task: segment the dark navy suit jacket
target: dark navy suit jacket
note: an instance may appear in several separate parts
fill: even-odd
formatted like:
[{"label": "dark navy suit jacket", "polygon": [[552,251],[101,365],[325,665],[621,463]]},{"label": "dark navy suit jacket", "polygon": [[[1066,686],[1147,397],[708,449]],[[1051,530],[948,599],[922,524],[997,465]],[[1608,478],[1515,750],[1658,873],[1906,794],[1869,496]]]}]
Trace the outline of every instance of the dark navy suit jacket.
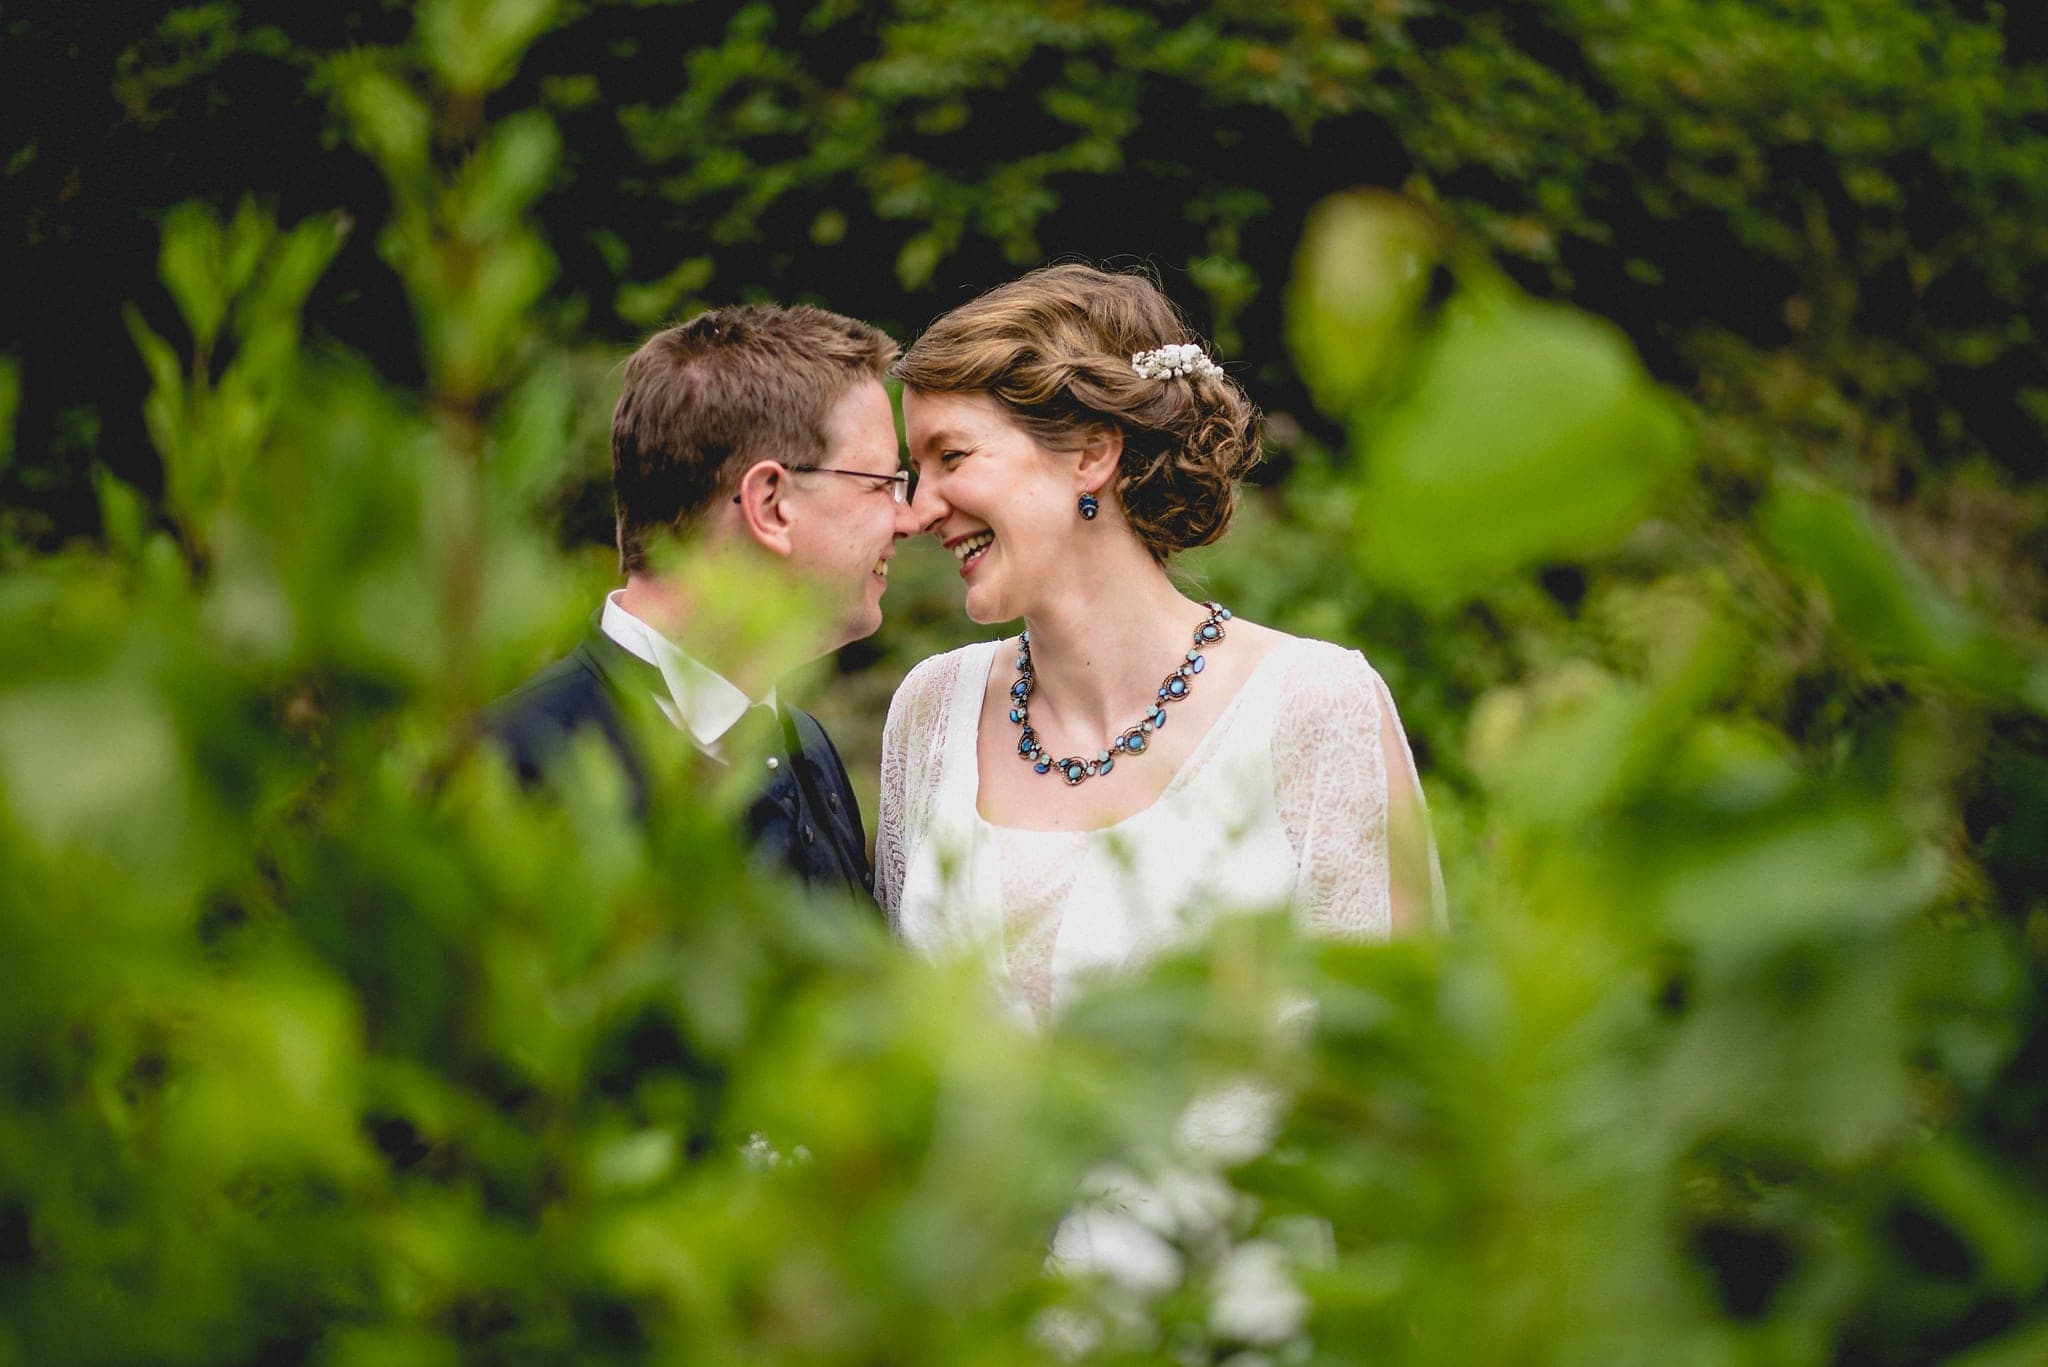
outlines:
[{"label": "dark navy suit jacket", "polygon": [[[659,670],[633,655],[599,630],[594,617],[591,629],[572,653],[550,665],[491,707],[484,718],[484,732],[504,748],[524,782],[538,783],[577,733],[594,728],[617,756],[630,788],[635,811],[645,816],[649,793],[645,758],[638,751],[627,717],[628,701],[666,690]],[[872,878],[861,816],[841,759],[821,725],[807,713],[787,706],[780,708],[781,748],[777,766],[765,772],[763,788],[744,813],[743,835],[757,860],[785,867],[816,887],[846,890],[861,898],[872,898]]]}]

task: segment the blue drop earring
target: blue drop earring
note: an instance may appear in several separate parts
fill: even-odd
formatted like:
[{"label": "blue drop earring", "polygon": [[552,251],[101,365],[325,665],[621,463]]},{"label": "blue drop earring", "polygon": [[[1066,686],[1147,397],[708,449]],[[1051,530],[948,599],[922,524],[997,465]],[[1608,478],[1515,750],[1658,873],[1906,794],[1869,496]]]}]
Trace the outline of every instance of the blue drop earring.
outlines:
[{"label": "blue drop earring", "polygon": [[1093,521],[1099,512],[1099,504],[1093,492],[1085,492],[1079,496],[1078,509],[1083,520]]}]

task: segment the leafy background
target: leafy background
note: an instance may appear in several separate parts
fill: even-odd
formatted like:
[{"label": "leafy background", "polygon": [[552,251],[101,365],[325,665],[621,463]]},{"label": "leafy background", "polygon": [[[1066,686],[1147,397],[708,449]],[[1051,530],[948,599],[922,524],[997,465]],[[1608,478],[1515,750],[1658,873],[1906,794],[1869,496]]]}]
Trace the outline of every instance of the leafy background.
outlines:
[{"label": "leafy background", "polygon": [[[2048,1349],[2042,990],[2048,935],[2043,302],[2048,296],[2048,52],[2018,6],[1552,0],[1523,4],[746,4],[430,0],[418,5],[201,4],[132,15],[43,3],[0,13],[7,193],[0,197],[0,959],[0,1359],[40,1361],[887,1360],[2034,1362]],[[635,828],[596,752],[573,791],[529,799],[465,742],[476,708],[562,648],[610,578],[604,434],[619,360],[646,331],[710,301],[810,298],[911,336],[929,317],[1023,268],[1063,255],[1152,268],[1266,410],[1269,457],[1235,534],[1185,568],[1247,616],[1365,647],[1399,697],[1430,788],[1455,921],[1434,943],[1310,946],[1247,920],[1026,1039],[981,1021],[968,982],[902,959],[868,919],[749,879],[701,803]],[[907,664],[970,633],[934,547],[901,556],[884,632],[838,658],[819,702],[869,795],[880,709]],[[1048,1276],[1049,1233],[1088,1191],[1141,1185],[1122,1276]],[[1175,1124],[1190,1100],[1250,1073],[1283,1103],[1268,1128],[1204,1149]]]}]

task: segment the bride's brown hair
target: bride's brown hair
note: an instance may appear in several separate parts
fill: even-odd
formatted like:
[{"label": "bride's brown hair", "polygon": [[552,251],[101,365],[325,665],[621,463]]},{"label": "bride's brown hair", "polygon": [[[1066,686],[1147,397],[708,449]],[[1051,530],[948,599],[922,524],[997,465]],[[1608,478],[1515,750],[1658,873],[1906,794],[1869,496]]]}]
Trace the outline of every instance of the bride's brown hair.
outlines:
[{"label": "bride's brown hair", "polygon": [[1122,433],[1123,451],[1115,488],[1127,521],[1155,559],[1214,541],[1224,533],[1236,508],[1239,481],[1260,456],[1256,408],[1226,374],[1147,379],[1134,370],[1132,355],[1169,344],[1196,341],[1184,318],[1153,281],[1141,274],[1105,272],[1079,263],[1039,268],[939,317],[890,370],[912,389],[929,393],[985,393],[1000,401],[1041,446],[1070,451],[1085,445],[1091,431],[1112,425]]}]

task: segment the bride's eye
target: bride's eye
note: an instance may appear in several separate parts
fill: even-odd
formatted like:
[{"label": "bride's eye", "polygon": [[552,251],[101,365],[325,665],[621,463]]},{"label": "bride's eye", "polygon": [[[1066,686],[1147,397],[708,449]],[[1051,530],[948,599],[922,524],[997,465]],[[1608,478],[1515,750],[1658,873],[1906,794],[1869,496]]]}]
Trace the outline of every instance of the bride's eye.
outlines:
[{"label": "bride's eye", "polygon": [[947,465],[966,456],[969,452],[961,450],[949,450],[941,453],[939,458],[942,465]]}]

